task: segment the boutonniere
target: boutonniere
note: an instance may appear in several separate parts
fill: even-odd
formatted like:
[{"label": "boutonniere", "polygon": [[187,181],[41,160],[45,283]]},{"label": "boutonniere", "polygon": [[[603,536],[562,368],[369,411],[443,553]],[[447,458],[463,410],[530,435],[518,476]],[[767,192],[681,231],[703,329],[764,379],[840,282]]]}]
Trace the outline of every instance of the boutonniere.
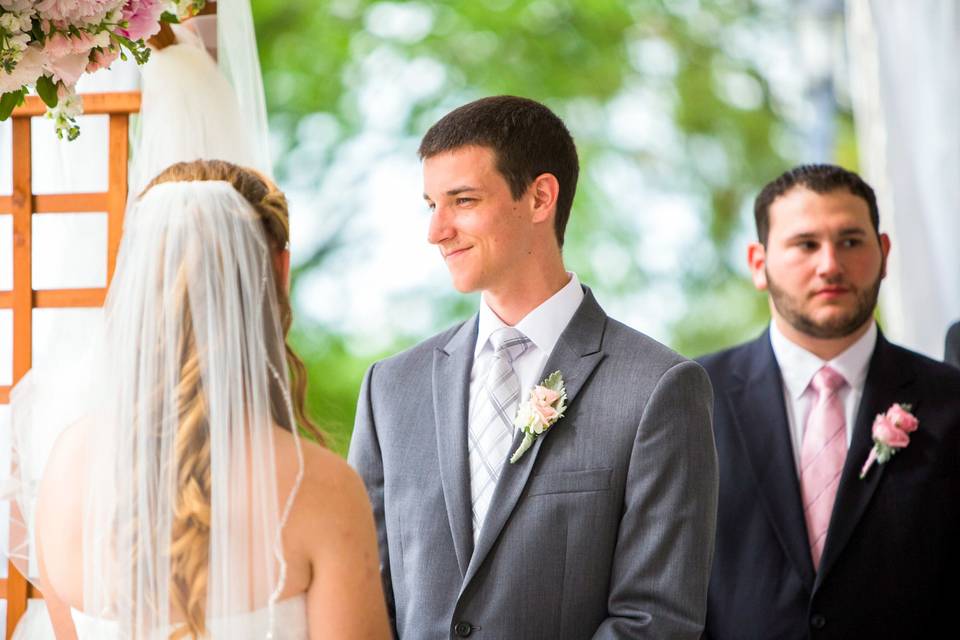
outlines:
[{"label": "boutonniere", "polygon": [[546,431],[562,417],[565,410],[567,397],[563,378],[560,372],[556,371],[531,390],[527,400],[519,407],[514,422],[514,426],[524,433],[524,438],[509,460],[511,464],[516,463],[532,445],[537,438]]},{"label": "boutonniere", "polygon": [[885,413],[877,415],[872,427],[874,446],[861,470],[859,478],[863,479],[875,461],[879,464],[884,464],[899,450],[908,446],[910,441],[909,434],[918,428],[919,420],[910,412],[911,404],[893,404]]}]

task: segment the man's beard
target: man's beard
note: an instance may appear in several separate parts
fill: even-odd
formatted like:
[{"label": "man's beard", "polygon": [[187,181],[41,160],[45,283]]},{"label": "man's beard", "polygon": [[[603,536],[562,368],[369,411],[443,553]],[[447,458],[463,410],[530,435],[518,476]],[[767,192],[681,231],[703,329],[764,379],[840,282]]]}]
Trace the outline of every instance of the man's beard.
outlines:
[{"label": "man's beard", "polygon": [[777,311],[794,329],[813,338],[824,339],[834,339],[848,336],[864,325],[872,315],[877,303],[883,272],[883,267],[874,283],[870,286],[863,289],[852,290],[856,299],[854,309],[850,313],[824,321],[816,321],[802,310],[802,305],[792,296],[778,286],[766,270],[766,276],[769,293]]}]

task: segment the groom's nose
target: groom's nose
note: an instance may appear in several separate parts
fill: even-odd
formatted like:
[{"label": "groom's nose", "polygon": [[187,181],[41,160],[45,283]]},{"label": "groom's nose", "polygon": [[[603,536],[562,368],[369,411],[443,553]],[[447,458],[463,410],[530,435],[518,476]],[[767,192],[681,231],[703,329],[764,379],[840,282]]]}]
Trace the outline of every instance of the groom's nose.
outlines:
[{"label": "groom's nose", "polygon": [[451,238],[454,234],[450,221],[449,208],[437,203],[431,215],[427,239],[432,244],[439,244]]}]

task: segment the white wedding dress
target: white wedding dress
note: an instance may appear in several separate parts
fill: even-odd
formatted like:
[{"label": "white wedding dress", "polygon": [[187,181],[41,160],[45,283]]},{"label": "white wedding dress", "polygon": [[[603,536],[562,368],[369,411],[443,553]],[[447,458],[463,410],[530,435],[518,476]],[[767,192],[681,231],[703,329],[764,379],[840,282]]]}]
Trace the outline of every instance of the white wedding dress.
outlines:
[{"label": "white wedding dress", "polygon": [[[245,614],[233,616],[226,619],[208,621],[209,637],[216,639],[259,639],[270,638],[274,640],[306,640],[308,636],[306,609],[306,594],[302,594],[276,602],[274,609],[275,624],[271,625],[268,610],[264,608]],[[82,612],[72,609],[71,613],[79,640],[119,640],[120,635],[115,623],[109,620],[93,617]],[[166,640],[170,634],[169,630],[156,634],[156,640]],[[269,635],[270,627],[273,626],[273,634]]]},{"label": "white wedding dress", "polygon": [[[268,635],[270,627],[269,613],[266,608],[220,620],[210,620],[208,624],[211,639],[261,640],[267,638],[274,640],[307,640],[308,634],[305,593],[278,601],[274,608],[273,636]],[[71,614],[79,640],[120,640],[120,634],[115,621],[95,617],[71,608]],[[54,638],[54,633],[42,601],[33,601],[26,616],[16,630],[15,638],[35,639]],[[156,634],[156,640],[166,640],[169,636],[169,630]]]}]

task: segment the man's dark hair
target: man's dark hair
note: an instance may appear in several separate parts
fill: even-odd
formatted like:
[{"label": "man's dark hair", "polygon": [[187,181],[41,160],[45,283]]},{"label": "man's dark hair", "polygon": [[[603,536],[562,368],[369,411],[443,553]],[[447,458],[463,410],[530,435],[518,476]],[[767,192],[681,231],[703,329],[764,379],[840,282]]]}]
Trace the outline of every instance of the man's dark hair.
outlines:
[{"label": "man's dark hair", "polygon": [[544,105],[529,99],[512,96],[494,96],[469,103],[450,112],[431,127],[423,137],[418,152],[422,160],[469,145],[475,145],[489,148],[494,152],[497,169],[509,185],[514,200],[518,200],[537,176],[546,173],[554,174],[559,184],[555,221],[555,233],[561,247],[575,192],[579,170],[578,156],[574,142],[564,123]]},{"label": "man's dark hair", "polygon": [[763,245],[767,245],[770,225],[769,220],[769,208],[775,200],[796,187],[804,187],[820,195],[843,189],[861,198],[867,203],[872,224],[879,239],[879,213],[875,194],[872,188],[857,174],[838,166],[827,164],[809,164],[798,166],[787,171],[765,186],[755,200],[754,213],[758,239]]}]

